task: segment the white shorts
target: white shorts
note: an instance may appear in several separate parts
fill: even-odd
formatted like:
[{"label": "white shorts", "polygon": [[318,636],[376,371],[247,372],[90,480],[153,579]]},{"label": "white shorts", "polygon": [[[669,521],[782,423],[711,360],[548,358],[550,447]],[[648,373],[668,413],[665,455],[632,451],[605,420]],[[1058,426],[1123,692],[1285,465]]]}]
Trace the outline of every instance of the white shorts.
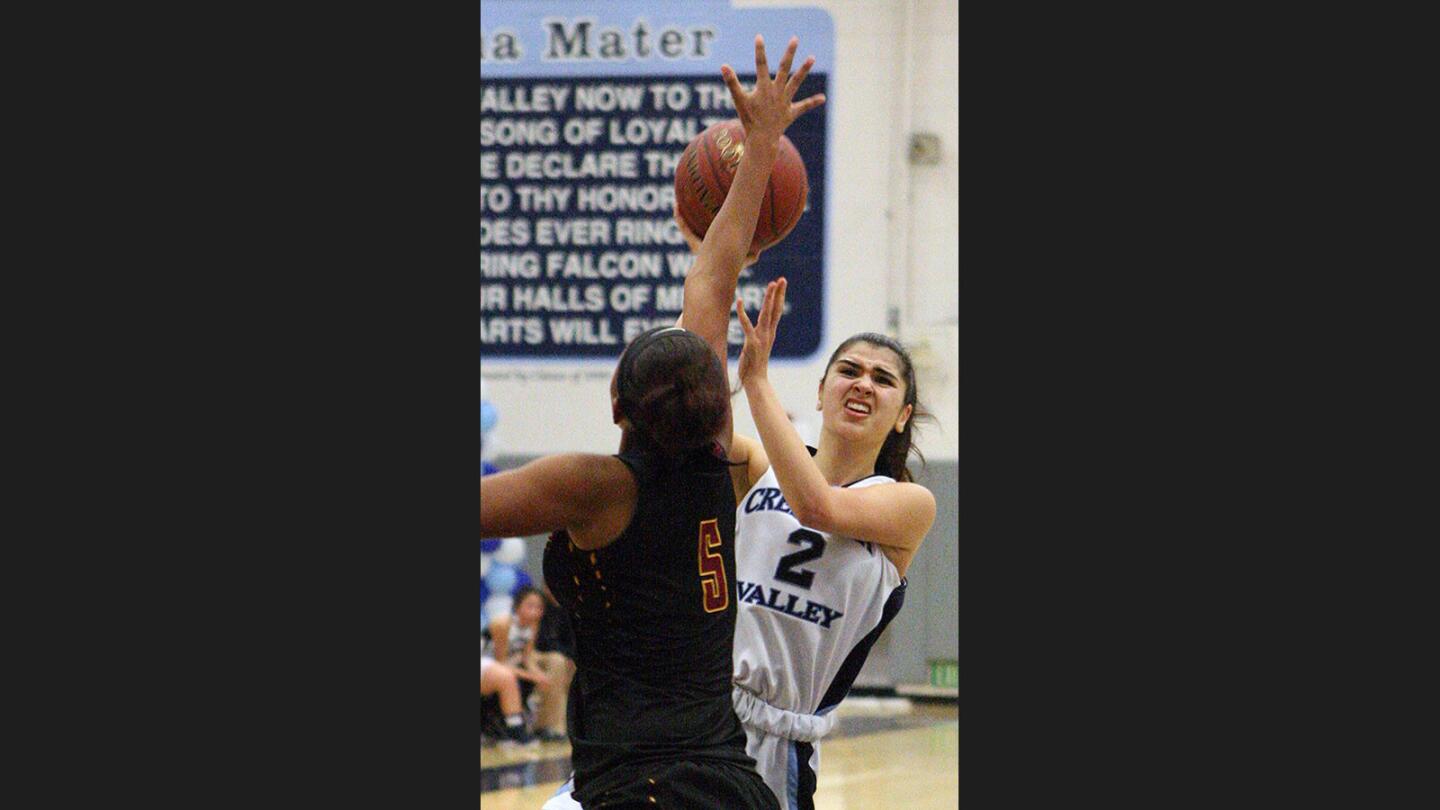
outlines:
[{"label": "white shorts", "polygon": [[776,796],[782,810],[796,810],[802,770],[799,752],[804,749],[809,753],[803,765],[812,777],[819,772],[819,740],[833,728],[835,720],[834,714],[808,715],[785,710],[766,703],[751,693],[736,686],[732,694],[737,715],[745,729],[747,738],[746,753],[756,761],[756,769],[766,784]]}]

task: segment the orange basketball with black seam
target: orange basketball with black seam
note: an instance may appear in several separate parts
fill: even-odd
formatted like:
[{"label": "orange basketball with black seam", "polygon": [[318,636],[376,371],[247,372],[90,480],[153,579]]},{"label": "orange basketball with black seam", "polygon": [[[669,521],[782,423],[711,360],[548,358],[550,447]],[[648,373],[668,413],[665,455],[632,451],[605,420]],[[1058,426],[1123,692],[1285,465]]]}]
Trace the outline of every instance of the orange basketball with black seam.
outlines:
[{"label": "orange basketball with black seam", "polygon": [[[743,126],[737,118],[711,125],[688,144],[676,169],[674,190],[679,214],[692,232],[702,240],[720,208],[730,187],[744,149],[745,134]],[[793,143],[782,134],[750,248],[751,254],[766,249],[779,242],[793,230],[804,211],[808,192],[808,179],[803,161]]]}]

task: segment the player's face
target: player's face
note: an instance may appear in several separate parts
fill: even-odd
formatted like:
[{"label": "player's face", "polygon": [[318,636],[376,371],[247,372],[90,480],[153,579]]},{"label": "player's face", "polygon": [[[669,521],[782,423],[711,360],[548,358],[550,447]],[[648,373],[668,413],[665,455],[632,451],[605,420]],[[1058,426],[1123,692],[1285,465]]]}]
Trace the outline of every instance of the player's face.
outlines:
[{"label": "player's face", "polygon": [[820,404],[825,426],[847,437],[877,439],[882,442],[890,430],[902,430],[913,409],[904,402],[906,394],[903,362],[895,352],[887,348],[859,341],[846,348],[829,367],[820,387]]}]

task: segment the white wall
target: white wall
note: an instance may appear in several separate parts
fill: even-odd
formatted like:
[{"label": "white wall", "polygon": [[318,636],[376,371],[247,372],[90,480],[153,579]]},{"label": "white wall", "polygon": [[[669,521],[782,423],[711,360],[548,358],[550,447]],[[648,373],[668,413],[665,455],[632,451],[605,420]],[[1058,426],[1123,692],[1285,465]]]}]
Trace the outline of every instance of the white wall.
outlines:
[{"label": "white wall", "polygon": [[[834,21],[837,57],[832,73],[830,112],[833,186],[829,212],[829,276],[824,346],[813,364],[771,366],[771,377],[792,415],[813,415],[816,389],[825,359],[842,338],[859,331],[887,331],[887,309],[895,305],[900,313],[899,336],[914,349],[922,401],[939,419],[917,437],[928,460],[956,460],[958,453],[957,307],[958,202],[958,9],[951,0],[822,0],[811,1],[747,0],[736,7],[811,6],[828,9]],[[486,393],[499,409],[500,419],[492,438],[494,454],[527,456],[568,451],[608,453],[618,448],[619,430],[610,421],[608,386],[613,364],[505,364],[506,379],[489,379]],[[911,166],[908,160],[909,134],[916,130],[939,135],[943,154],[940,166]],[[756,435],[741,393],[736,399],[736,430]],[[733,63],[744,64],[748,54],[735,54]]]}]

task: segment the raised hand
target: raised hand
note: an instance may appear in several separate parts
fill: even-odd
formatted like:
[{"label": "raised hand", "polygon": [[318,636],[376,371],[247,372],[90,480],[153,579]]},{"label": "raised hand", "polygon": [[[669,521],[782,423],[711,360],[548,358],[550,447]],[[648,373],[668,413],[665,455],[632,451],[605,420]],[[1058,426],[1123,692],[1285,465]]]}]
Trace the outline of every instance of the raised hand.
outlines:
[{"label": "raised hand", "polygon": [[798,71],[791,75],[791,67],[798,45],[798,38],[792,37],[773,78],[769,71],[763,37],[757,34],[755,41],[756,85],[749,92],[741,85],[733,69],[727,64],[721,66],[722,75],[732,95],[737,114],[749,137],[757,132],[771,133],[778,137],[795,118],[825,103],[825,95],[818,94],[797,102],[791,101],[816,60],[812,56],[807,58]]},{"label": "raised hand", "polygon": [[812,56],[792,75],[790,70],[799,40],[792,37],[776,74],[770,76],[763,37],[757,35],[755,42],[757,84],[749,91],[742,87],[730,65],[722,65],[722,73],[746,132],[744,145],[730,188],[702,243],[680,228],[697,256],[685,279],[682,315],[677,323],[706,339],[723,365],[727,365],[729,314],[740,273],[758,257],[749,253],[770,175],[777,157],[783,131],[796,117],[823,104],[826,98],[819,94],[796,103],[792,99],[814,63]]},{"label": "raised hand", "polygon": [[741,384],[764,378],[768,371],[768,360],[774,344],[778,323],[783,312],[787,280],[783,277],[767,284],[764,300],[756,322],[752,325],[740,300],[735,301],[738,317],[746,339],[738,363],[738,373]]}]

